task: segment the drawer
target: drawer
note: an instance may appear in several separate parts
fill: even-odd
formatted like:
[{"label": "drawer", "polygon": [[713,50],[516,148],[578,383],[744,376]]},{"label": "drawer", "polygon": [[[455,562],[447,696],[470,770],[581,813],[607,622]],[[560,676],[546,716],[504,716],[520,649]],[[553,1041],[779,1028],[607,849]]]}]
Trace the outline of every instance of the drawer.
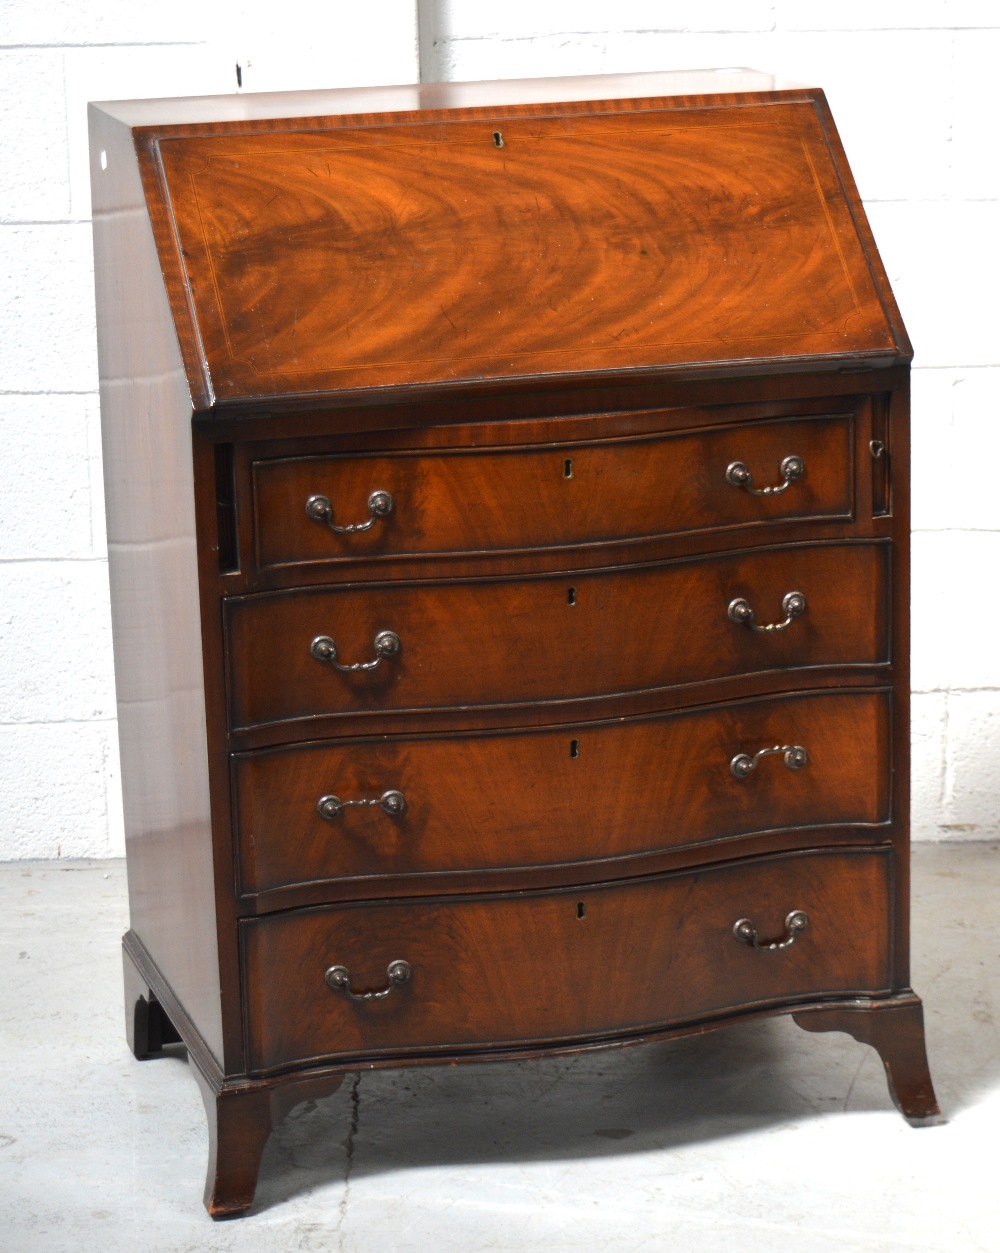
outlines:
[{"label": "drawer", "polygon": [[[237,729],[320,716],[373,711],[434,709],[552,701],[650,689],[782,668],[882,663],[888,660],[887,602],[888,544],[879,542],[790,546],[723,557],[560,576],[305,589],[232,598],[226,604],[231,725]],[[786,598],[796,591],[805,597],[805,610],[779,631],[754,630],[786,621]],[[732,603],[745,600],[755,621],[734,621]],[[391,632],[399,648],[387,656],[378,649]],[[335,668],[375,665],[366,671]]]},{"label": "drawer", "polygon": [[[257,461],[253,467],[257,560],[261,568],[374,557],[542,549],[792,520],[849,518],[853,511],[853,414],[778,421],[747,423],[648,438],[611,439],[520,448],[309,457]],[[735,462],[744,465],[750,480],[744,485],[737,472],[726,472]],[[335,531],[332,527],[368,526],[366,530]],[[392,500],[391,512],[384,513],[386,495]],[[767,486],[781,491],[754,495]]]},{"label": "drawer", "polygon": [[[776,829],[885,823],[890,817],[889,743],[890,700],[885,692],[829,692],[745,702],[699,711],[596,724],[499,734],[396,738],[347,744],[328,743],[236,755],[234,769],[241,892],[251,894],[305,882],[556,865],[606,860]],[[806,764],[780,753],[756,754],[775,745],[805,748]]]},{"label": "drawer", "polygon": [[[884,992],[890,987],[890,849],[782,855],[696,872],[609,885],[513,895],[331,906],[241,922],[250,1068],[266,1070],[322,1058],[496,1047],[624,1034],[731,1010],[822,996]],[[786,919],[794,911],[805,911],[809,923],[784,950],[759,951],[734,936],[734,924],[748,918],[762,944],[786,938]],[[324,973],[334,966],[344,967],[351,993],[390,990],[383,999],[353,1000],[345,988],[328,986]],[[393,985],[386,972],[399,960],[409,964],[409,980]]]}]

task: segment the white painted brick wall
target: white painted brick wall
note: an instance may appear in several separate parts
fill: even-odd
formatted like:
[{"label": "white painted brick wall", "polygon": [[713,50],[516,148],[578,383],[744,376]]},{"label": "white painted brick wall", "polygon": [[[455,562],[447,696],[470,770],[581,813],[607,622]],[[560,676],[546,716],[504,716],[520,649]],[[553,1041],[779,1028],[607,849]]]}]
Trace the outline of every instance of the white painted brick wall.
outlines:
[{"label": "white painted brick wall", "polygon": [[122,847],[102,503],[91,277],[85,102],[94,99],[233,91],[240,61],[245,91],[415,80],[415,6],[420,10],[425,77],[488,78],[748,65],[825,87],[917,351],[914,379],[914,834],[919,838],[996,837],[1000,832],[1000,773],[993,764],[1000,727],[1000,651],[993,642],[1000,601],[1000,495],[991,482],[1000,448],[1000,321],[995,308],[1000,279],[1000,175],[992,78],[1000,53],[1000,7],[995,0],[840,0],[836,6],[749,0],[582,0],[505,0],[375,0],[367,5],[305,0],[277,7],[259,2],[155,5],[151,0],[7,0],[0,10],[0,293],[0,781],[7,804],[0,830],[0,858],[115,855]]},{"label": "white painted brick wall", "polygon": [[87,100],[235,92],[237,62],[241,62],[244,91],[416,81],[417,75],[415,0],[381,0],[365,5],[309,0],[273,5],[140,0],[2,0],[0,15],[0,418],[0,782],[4,804],[0,828],[0,859],[118,855],[123,849],[103,505],[93,292],[86,106]]}]

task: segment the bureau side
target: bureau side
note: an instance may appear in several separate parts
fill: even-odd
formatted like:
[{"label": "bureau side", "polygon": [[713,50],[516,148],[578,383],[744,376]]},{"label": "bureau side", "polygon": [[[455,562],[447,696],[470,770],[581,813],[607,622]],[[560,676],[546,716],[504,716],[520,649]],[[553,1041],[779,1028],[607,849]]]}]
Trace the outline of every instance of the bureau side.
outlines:
[{"label": "bureau side", "polygon": [[155,967],[189,1021],[219,1063],[223,1059],[223,1042],[199,598],[190,393],[158,262],[130,129],[101,108],[90,106],[90,138],[98,344],[109,563],[131,926],[125,947]]},{"label": "bureau side", "polygon": [[894,683],[894,738],[892,747],[894,848],[896,860],[895,961],[895,981],[898,988],[910,989],[910,895],[911,769],[911,674],[910,644],[911,572],[910,382],[909,367],[901,367],[885,395],[882,409],[875,414],[871,450],[873,473],[873,517],[884,516],[891,526],[894,540],[894,559],[891,616]]}]

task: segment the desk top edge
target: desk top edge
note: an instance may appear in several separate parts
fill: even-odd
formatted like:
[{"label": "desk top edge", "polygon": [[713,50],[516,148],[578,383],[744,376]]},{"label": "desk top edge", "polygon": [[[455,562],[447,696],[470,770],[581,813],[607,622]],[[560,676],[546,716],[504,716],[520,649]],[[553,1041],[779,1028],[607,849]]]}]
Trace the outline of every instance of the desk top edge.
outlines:
[{"label": "desk top edge", "polygon": [[91,106],[131,128],[177,126],[205,123],[231,123],[312,117],[433,111],[594,100],[774,93],[806,89],[805,85],[761,71],[738,68],[732,69],[681,70],[612,75],[596,75],[465,82],[421,83],[276,92],[92,102]]}]

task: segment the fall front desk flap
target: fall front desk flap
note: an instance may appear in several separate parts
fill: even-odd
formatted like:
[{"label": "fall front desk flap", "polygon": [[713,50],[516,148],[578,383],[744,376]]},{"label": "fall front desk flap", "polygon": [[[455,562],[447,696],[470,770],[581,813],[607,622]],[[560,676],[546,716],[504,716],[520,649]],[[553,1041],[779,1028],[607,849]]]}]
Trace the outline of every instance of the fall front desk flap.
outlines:
[{"label": "fall front desk flap", "polygon": [[222,404],[370,389],[413,389],[527,378],[664,371],[686,376],[748,368],[817,368],[848,360],[890,365],[911,355],[821,92],[810,90],[275,119],[136,128],[135,136],[160,259],[195,397]]}]

